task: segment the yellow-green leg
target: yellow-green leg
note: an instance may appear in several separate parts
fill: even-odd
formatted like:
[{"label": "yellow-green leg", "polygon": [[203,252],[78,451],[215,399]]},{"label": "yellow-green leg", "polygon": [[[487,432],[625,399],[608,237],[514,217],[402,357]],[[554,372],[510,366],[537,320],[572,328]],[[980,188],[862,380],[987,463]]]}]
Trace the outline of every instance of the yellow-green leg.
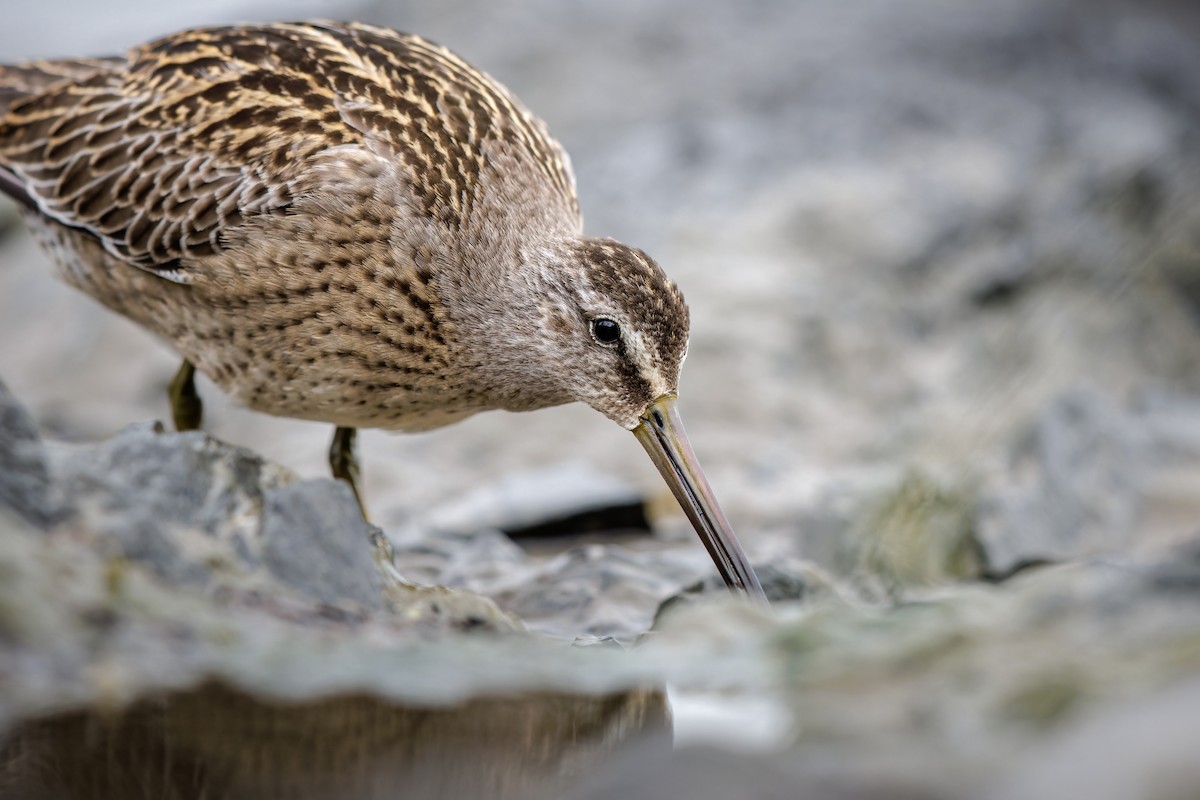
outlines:
[{"label": "yellow-green leg", "polygon": [[365,520],[367,516],[359,486],[360,468],[355,449],[356,429],[352,427],[340,427],[335,428],[335,432],[329,451],[329,461],[332,473],[335,478],[346,481],[350,486]]},{"label": "yellow-green leg", "polygon": [[195,367],[185,358],[169,386],[169,394],[174,425],[177,431],[195,430],[200,428],[203,410],[201,399],[196,391],[194,381]]}]

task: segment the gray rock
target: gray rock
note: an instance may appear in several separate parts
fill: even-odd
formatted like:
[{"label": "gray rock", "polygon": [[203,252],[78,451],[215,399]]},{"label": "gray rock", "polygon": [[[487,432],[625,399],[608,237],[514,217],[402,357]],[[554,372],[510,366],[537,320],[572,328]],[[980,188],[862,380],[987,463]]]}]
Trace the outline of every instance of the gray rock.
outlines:
[{"label": "gray rock", "polygon": [[743,798],[747,800],[793,800],[798,797],[830,797],[825,794],[814,794],[812,784],[798,783],[770,759],[736,754],[714,748],[691,748],[672,753],[671,748],[640,742],[618,752],[617,757],[601,771],[588,775],[565,795],[566,800],[602,800],[618,797],[634,800],[673,800],[678,797],[693,800],[724,800],[728,798]]},{"label": "gray rock", "polygon": [[156,423],[129,427],[111,440],[99,444],[51,448],[51,458],[57,482],[72,512],[85,520],[113,554],[144,564],[165,580],[185,585],[206,586],[217,574],[242,575],[259,568],[264,493],[296,479],[290,472],[268,463],[247,450],[223,444],[200,432],[167,433]]},{"label": "gray rock", "polygon": [[[1151,558],[1083,562],[1029,571],[997,587],[945,587],[889,609],[837,602],[830,596],[807,603],[800,614],[783,612],[772,627],[770,662],[782,667],[780,701],[791,707],[796,726],[789,746],[758,753],[743,747],[735,727],[722,747],[673,751],[629,747],[581,781],[570,798],[618,796],[638,800],[672,797],[969,798],[988,800],[1071,796],[1170,798],[1191,796],[1198,778],[1194,749],[1200,694],[1199,618],[1200,560],[1195,543]],[[731,608],[691,603],[674,609],[654,636],[666,638],[707,623],[719,638],[732,636]]]},{"label": "gray rock", "polygon": [[881,473],[877,468],[841,478],[824,489],[795,526],[803,556],[854,586],[862,596],[878,601],[903,596],[907,590],[952,584],[981,577],[985,567],[976,533],[977,487],[963,476],[939,477],[923,470],[900,468]]},{"label": "gray rock", "polygon": [[[772,603],[810,601],[829,591],[829,583],[812,567],[805,571],[798,569],[789,569],[777,564],[755,565],[755,570],[768,600]],[[707,597],[719,596],[728,591],[721,576],[713,575],[685,586],[682,590],[663,601],[654,617],[656,622],[685,604]]]},{"label": "gray rock", "polygon": [[525,552],[500,531],[486,530],[467,536],[440,533],[397,541],[394,560],[407,577],[479,592],[495,599],[500,607],[520,617],[531,629],[562,636],[584,635],[633,639],[651,625],[656,607],[681,584],[712,568],[701,548],[635,548],[615,544],[591,543],[542,554]]},{"label": "gray rock", "polygon": [[1150,800],[1168,800],[1194,796],[1200,783],[1200,767],[1195,758],[1194,744],[1200,736],[1200,680],[1193,678],[1131,702],[1117,701],[1084,716],[1074,725],[1047,738],[1043,746],[1027,754],[1020,768],[1003,777],[993,789],[980,794],[988,800],[1023,800],[1027,798],[1081,796],[1099,800],[1122,800],[1135,797]]},{"label": "gray rock", "polygon": [[382,578],[368,545],[374,530],[363,519],[350,487],[341,482],[323,479],[296,483],[271,489],[266,494],[262,525],[262,559],[269,572],[281,583],[319,602],[334,604],[350,600],[367,608],[377,609],[382,606]]},{"label": "gray rock", "polygon": [[[0,498],[21,516],[46,528],[68,516],[86,525],[105,552],[149,567],[158,577],[176,584],[213,588],[225,580],[253,582],[254,572],[264,569],[282,585],[315,601],[332,604],[347,602],[366,608],[381,608],[383,583],[369,543],[378,532],[363,521],[356,503],[343,485],[328,479],[298,483],[291,473],[243,449],[226,445],[201,433],[167,434],[157,425],[132,426],[110,441],[95,445],[42,447],[24,410],[5,392],[0,395],[0,458],[7,462],[0,485]],[[57,506],[50,505],[52,495],[64,498]]]},{"label": "gray rock", "polygon": [[1150,456],[1147,443],[1128,416],[1101,395],[1080,393],[1061,398],[1038,420],[1028,439],[1020,446],[1011,469],[1016,487],[1006,492],[997,492],[983,504],[978,522],[980,539],[985,547],[990,568],[1003,572],[1022,562],[1032,560],[1058,560],[1116,550],[1129,543],[1139,511],[1139,502]]},{"label": "gray rock", "polygon": [[1050,406],[1015,448],[1005,481],[991,489],[980,503],[977,534],[990,571],[1003,574],[1023,564],[1077,558],[1132,549],[1150,549],[1193,534],[1200,525],[1188,516],[1200,512],[1200,504],[1186,487],[1200,472],[1200,402],[1175,396],[1149,395],[1139,405],[1125,409],[1097,392],[1078,392],[1063,397]]},{"label": "gray rock", "polygon": [[60,507],[52,495],[52,485],[44,451],[33,420],[12,395],[4,384],[0,381],[0,508],[4,508],[38,527],[49,526],[60,515]]}]

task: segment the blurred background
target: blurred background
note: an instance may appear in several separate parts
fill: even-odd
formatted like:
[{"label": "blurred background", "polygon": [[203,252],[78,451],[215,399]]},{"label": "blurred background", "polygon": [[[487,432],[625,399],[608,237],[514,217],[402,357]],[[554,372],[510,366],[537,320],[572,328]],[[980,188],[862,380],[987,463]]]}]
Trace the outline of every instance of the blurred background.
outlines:
[{"label": "blurred background", "polygon": [[[615,237],[649,251],[680,284],[694,313],[680,405],[699,458],[753,560],[865,602],[906,600],[965,581],[1000,582],[1034,564],[1112,556],[1177,562],[1169,549],[1196,537],[1200,481],[1200,6],[1188,0],[907,0],[694,0],[354,2],[30,2],[5,12],[0,59],[109,54],[175,29],[202,24],[313,17],[350,18],[415,32],[444,44],[504,83],[545,120],[572,156],[588,233]],[[631,636],[647,628],[658,600],[713,569],[635,439],[585,407],[565,407],[524,415],[486,414],[426,435],[365,432],[360,444],[371,514],[400,545],[399,563],[414,577],[482,590],[544,631]],[[104,440],[133,421],[168,417],[165,388],[178,363],[168,348],[64,286],[7,203],[0,205],[0,375],[52,440]],[[977,691],[968,679],[936,682],[946,707],[923,706],[933,687],[903,671],[904,646],[888,643],[898,668],[848,682],[799,677],[792,710],[835,731],[905,731],[913,708],[949,719],[922,758],[897,771],[918,781],[940,772],[942,747],[959,739],[958,710],[1013,688],[1004,677]],[[604,545],[532,567],[495,539],[470,535],[494,521],[459,511],[535,504],[553,475],[555,490],[586,505],[597,486],[617,485],[649,499],[659,536],[652,545]],[[264,417],[233,407],[205,382],[206,429],[313,477],[325,475],[329,426]],[[1077,684],[1071,635],[1054,634],[969,656],[976,677],[1016,654],[1042,653],[1061,687]],[[786,736],[769,710],[741,703],[741,717],[712,716],[709,725],[777,743]],[[1029,797],[1063,777],[1047,759],[1002,796]],[[1111,599],[1090,574],[1060,573],[1062,591]],[[996,590],[1015,618],[1035,606],[1019,586]],[[1011,704],[1004,698],[995,740],[984,735],[976,755],[1008,740]],[[833,663],[852,670],[884,652],[834,649]],[[1171,669],[1198,669],[1192,648],[1160,650]],[[1110,640],[1111,629],[1092,619],[1088,646]],[[684,742],[703,713],[676,713]],[[1159,710],[1198,707],[1195,682],[1186,702],[1165,701]],[[854,626],[824,644],[871,639]],[[1165,615],[1144,630],[1194,625]],[[875,725],[880,709],[897,709],[893,728]],[[831,684],[844,705],[821,705]],[[617,792],[602,778],[590,798]],[[435,554],[428,541],[455,530]],[[878,679],[882,701],[861,690]],[[941,617],[930,628],[957,630]]]}]

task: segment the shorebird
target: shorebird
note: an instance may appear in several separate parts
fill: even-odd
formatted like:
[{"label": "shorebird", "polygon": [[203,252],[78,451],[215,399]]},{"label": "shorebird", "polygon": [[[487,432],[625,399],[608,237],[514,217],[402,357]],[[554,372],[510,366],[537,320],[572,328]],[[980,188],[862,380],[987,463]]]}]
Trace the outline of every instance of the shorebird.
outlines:
[{"label": "shorebird", "polygon": [[636,435],[682,505],[728,585],[760,599],[763,591],[693,453],[676,408],[678,379],[688,343],[689,313],[679,289],[646,253],[614,240],[584,235],[569,158],[544,125],[502,86],[446,49],[419,37],[359,23],[320,22],[195,28],[131,49],[124,57],[36,61],[0,68],[0,189],[17,200],[34,234],[53,255],[66,281],[171,343],[184,359],[169,389],[174,422],[180,431],[199,427],[203,410],[193,381],[196,368],[251,410],[335,424],[329,460],[334,475],[348,482],[362,505],[354,440],[360,426],[412,431],[436,428],[485,410],[525,411],[581,400]]}]

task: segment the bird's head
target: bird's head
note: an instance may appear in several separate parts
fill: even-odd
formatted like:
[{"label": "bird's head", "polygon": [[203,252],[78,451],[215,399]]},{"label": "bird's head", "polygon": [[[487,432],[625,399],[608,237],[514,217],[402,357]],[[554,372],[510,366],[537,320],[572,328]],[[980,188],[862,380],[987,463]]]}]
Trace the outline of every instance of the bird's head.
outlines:
[{"label": "bird's head", "polygon": [[526,265],[539,300],[531,312],[537,334],[537,356],[548,361],[547,378],[557,384],[557,389],[572,400],[585,403],[627,429],[634,430],[653,402],[677,391],[680,370],[688,347],[689,311],[678,288],[646,253],[610,239],[579,238],[531,253]]},{"label": "bird's head", "polygon": [[646,253],[610,239],[579,237],[534,245],[522,252],[519,265],[507,275],[504,308],[495,315],[513,335],[489,360],[491,371],[499,370],[507,396],[497,398],[497,405],[516,410],[572,401],[584,402],[637,436],[686,512],[728,584],[762,599],[762,590],[706,480],[686,436],[675,405],[681,366],[686,355],[689,329],[689,311],[678,288]]}]

